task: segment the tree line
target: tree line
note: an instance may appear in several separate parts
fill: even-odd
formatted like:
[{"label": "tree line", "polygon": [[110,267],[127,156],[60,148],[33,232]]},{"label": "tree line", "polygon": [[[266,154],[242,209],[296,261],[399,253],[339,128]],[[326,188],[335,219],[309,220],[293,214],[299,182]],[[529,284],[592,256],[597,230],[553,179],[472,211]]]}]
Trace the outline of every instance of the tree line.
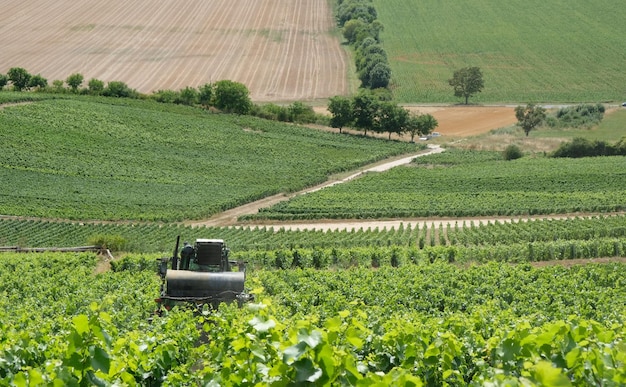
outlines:
[{"label": "tree line", "polygon": [[38,74],[33,76],[26,69],[19,67],[13,67],[5,74],[0,74],[0,90],[9,86],[13,91],[35,91],[62,94],[67,93],[85,95],[143,99],[150,99],[162,103],[169,103],[193,106],[199,105],[205,108],[215,108],[223,112],[243,115],[248,114],[268,119],[287,122],[314,122],[319,119],[311,107],[299,102],[295,102],[288,106],[282,106],[271,104],[260,106],[253,104],[250,99],[248,88],[243,84],[229,80],[223,80],[213,83],[207,83],[197,88],[191,87],[186,87],[180,90],[158,90],[148,95],[144,95],[129,87],[126,83],[119,81],[111,81],[106,83],[94,77],[85,83],[85,77],[79,73],[70,74],[65,80],[54,80],[50,86],[47,79]]},{"label": "tree line", "polygon": [[126,83],[119,81],[106,82],[93,78],[86,83],[83,75],[79,73],[72,74],[64,80],[54,80],[50,86],[48,80],[40,75],[32,75],[25,68],[15,67],[9,70],[7,74],[0,74],[0,89],[9,88],[14,91],[31,91],[61,94],[69,93],[73,94],[141,99],[151,99],[157,102],[195,106],[199,105],[207,109],[214,108],[222,112],[245,115],[252,115],[271,120],[286,122],[307,123],[316,122],[326,124],[328,120],[315,113],[312,107],[297,101],[287,106],[272,104],[256,105],[250,100],[248,88],[243,84],[228,80],[223,80],[213,83],[207,83],[197,88],[191,87],[186,87],[180,90],[172,90],[166,89],[158,90],[148,95],[142,94],[131,88]]},{"label": "tree line", "polygon": [[95,78],[90,79],[85,86],[85,80],[83,75],[79,73],[70,74],[65,80],[54,80],[50,86],[47,79],[38,74],[33,76],[26,69],[19,67],[13,67],[5,74],[0,74],[0,90],[10,84],[13,90],[18,92],[32,90],[53,93],[70,93],[86,95],[142,99],[152,99],[158,102],[191,105],[201,105],[207,107],[214,107],[226,113],[247,114],[252,110],[253,105],[249,96],[249,91],[246,86],[240,83],[228,80],[221,80],[213,84],[209,83],[203,85],[198,88],[187,87],[179,91],[167,90],[159,90],[149,95],[144,95],[131,88],[125,83],[121,81],[111,81],[107,83]]},{"label": "tree line", "polygon": [[429,135],[438,125],[437,121],[431,114],[415,114],[404,108],[390,101],[382,101],[371,92],[363,91],[352,97],[336,96],[331,98],[328,105],[328,109],[331,114],[330,126],[339,129],[340,134],[343,127],[352,127],[358,130],[362,130],[366,136],[369,129],[377,133],[389,133],[389,140],[392,134],[401,135],[408,132],[413,142],[416,135]]},{"label": "tree line", "polygon": [[5,74],[0,74],[0,90],[9,86],[14,91],[38,91],[42,92],[143,99],[151,99],[157,102],[214,108],[226,113],[245,115],[252,115],[271,120],[287,122],[329,124],[341,131],[343,127],[353,127],[367,134],[368,130],[380,133],[399,134],[410,133],[412,142],[415,135],[427,135],[437,126],[437,121],[430,115],[413,115],[407,110],[389,101],[384,101],[373,92],[362,92],[351,98],[339,96],[331,98],[328,108],[331,113],[330,118],[315,113],[312,107],[298,101],[285,106],[273,104],[257,105],[251,102],[248,88],[243,84],[229,80],[224,80],[205,84],[197,88],[186,87],[178,91],[172,90],[158,90],[149,95],[144,95],[129,87],[126,83],[119,81],[104,82],[95,78],[90,79],[86,84],[84,76],[79,73],[70,74],[65,80],[55,80],[49,87],[47,79],[39,75],[31,75],[25,68],[13,67]]},{"label": "tree line", "polygon": [[361,81],[361,87],[369,89],[387,88],[391,78],[391,69],[388,59],[387,54],[381,44],[380,34],[384,29],[383,25],[377,18],[377,12],[373,5],[371,0],[338,0],[336,10],[337,25],[341,29],[343,36],[355,52],[355,63],[358,76]]}]

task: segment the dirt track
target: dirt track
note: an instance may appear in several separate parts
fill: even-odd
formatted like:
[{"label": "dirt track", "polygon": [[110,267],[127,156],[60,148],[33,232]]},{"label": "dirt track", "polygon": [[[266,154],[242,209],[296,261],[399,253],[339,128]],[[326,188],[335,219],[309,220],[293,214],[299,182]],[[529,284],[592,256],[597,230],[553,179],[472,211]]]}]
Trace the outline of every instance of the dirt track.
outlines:
[{"label": "dirt track", "polygon": [[[222,212],[207,220],[201,221],[189,222],[188,224],[195,226],[232,226],[238,224],[237,218],[244,215],[253,214],[257,213],[260,208],[268,207],[295,196],[317,191],[323,188],[348,181],[358,177],[365,172],[381,172],[397,166],[409,163],[416,157],[442,152],[442,148],[436,145],[431,145],[427,151],[412,155],[399,157],[386,160],[381,162],[366,166],[362,170],[355,172],[347,177],[333,178],[324,183],[290,195],[282,194],[275,195]],[[321,227],[319,223],[302,225],[299,227],[310,228]],[[332,222],[322,222],[327,225],[328,229],[332,228]]]},{"label": "dirt track", "polygon": [[268,207],[296,196],[316,191],[330,186],[348,181],[358,177],[365,172],[381,172],[397,166],[410,163],[414,158],[445,151],[438,145],[429,144],[429,149],[422,153],[387,160],[368,166],[346,177],[332,178],[324,183],[293,194],[280,194],[272,196],[228,210],[218,214],[207,220],[186,222],[186,224],[194,226],[219,227],[251,227],[258,226],[271,227],[275,229],[296,230],[317,230],[326,231],[360,229],[388,229],[397,228],[401,225],[421,228],[433,225],[437,228],[441,225],[445,227],[449,225],[453,226],[473,223],[477,225],[498,222],[503,223],[520,222],[538,219],[565,219],[575,217],[589,217],[601,214],[570,214],[506,217],[445,218],[426,218],[379,220],[325,220],[306,222],[281,222],[277,223],[265,222],[240,222],[236,219],[244,215],[253,214],[258,212],[260,208]]}]

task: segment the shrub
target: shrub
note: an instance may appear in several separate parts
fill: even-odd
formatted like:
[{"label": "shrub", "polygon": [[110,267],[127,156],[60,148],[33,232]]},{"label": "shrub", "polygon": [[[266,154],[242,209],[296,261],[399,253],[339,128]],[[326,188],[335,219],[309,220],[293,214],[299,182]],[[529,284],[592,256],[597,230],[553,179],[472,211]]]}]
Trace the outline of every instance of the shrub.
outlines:
[{"label": "shrub", "polygon": [[557,150],[552,153],[551,157],[568,157],[573,158],[588,157],[601,156],[626,155],[626,140],[623,138],[614,145],[599,140],[593,141],[583,138],[578,137],[569,142],[562,143]]},{"label": "shrub", "polygon": [[289,105],[288,109],[289,121],[299,123],[310,123],[315,122],[316,116],[314,111],[312,107],[304,104],[297,101]]},{"label": "shrub", "polygon": [[0,74],[0,90],[5,86],[7,85],[8,81],[8,77],[6,75],[2,74]]},{"label": "shrub", "polygon": [[103,93],[104,89],[104,82],[98,79],[94,78],[93,78],[89,80],[88,85],[88,90],[90,94],[95,95],[100,95]]},{"label": "shrub", "polygon": [[154,92],[151,97],[152,98],[156,101],[162,103],[174,103],[178,100],[179,100],[180,95],[178,92],[171,90],[159,90],[155,92]]},{"label": "shrub", "polygon": [[508,146],[507,146],[503,152],[503,156],[504,160],[513,160],[521,158],[523,154],[521,150],[517,145],[513,144],[512,144]]},{"label": "shrub", "polygon": [[93,236],[88,239],[88,244],[98,246],[103,249],[108,249],[112,251],[125,251],[128,245],[128,241],[120,235],[104,234],[98,234]]},{"label": "shrub", "polygon": [[129,87],[126,83],[119,81],[110,81],[107,85],[103,92],[103,96],[113,97],[134,98],[138,98],[138,93],[134,90]]},{"label": "shrub", "polygon": [[593,104],[579,104],[581,105],[572,106],[559,109],[556,114],[557,123],[556,126],[563,127],[577,128],[582,127],[590,127],[599,124],[603,117],[606,108],[601,104],[591,105]]}]

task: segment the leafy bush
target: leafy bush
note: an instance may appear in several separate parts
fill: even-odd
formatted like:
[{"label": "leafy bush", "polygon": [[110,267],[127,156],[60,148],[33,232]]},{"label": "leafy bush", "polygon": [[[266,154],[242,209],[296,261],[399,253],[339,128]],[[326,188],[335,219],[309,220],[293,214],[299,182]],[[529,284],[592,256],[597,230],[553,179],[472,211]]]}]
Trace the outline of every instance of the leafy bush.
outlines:
[{"label": "leafy bush", "polygon": [[557,150],[552,153],[552,157],[566,157],[575,158],[586,157],[603,156],[626,155],[626,138],[623,138],[615,144],[609,144],[604,141],[597,140],[593,141],[583,138],[577,137],[570,142],[562,143]]},{"label": "leafy bush", "polygon": [[560,108],[555,115],[556,120],[550,120],[546,122],[552,127],[572,128],[590,127],[600,123],[603,117],[606,108],[601,104],[591,105],[593,104],[581,104],[575,106]]},{"label": "leafy bush", "polygon": [[158,102],[163,103],[175,103],[175,101],[179,99],[179,93],[175,91],[171,90],[159,90],[155,92],[154,92],[151,97],[152,98]]},{"label": "leafy bush", "polygon": [[100,234],[89,237],[88,244],[98,246],[103,249],[108,249],[114,251],[125,251],[128,245],[128,241],[120,235],[104,234]]},{"label": "leafy bush", "polygon": [[110,97],[131,98],[137,98],[138,94],[135,90],[131,89],[126,83],[119,81],[113,81],[108,82],[107,86],[104,90],[102,95]]},{"label": "leafy bush", "polygon": [[505,150],[503,152],[503,156],[504,160],[513,160],[521,158],[523,154],[521,150],[517,145],[513,144],[507,146]]}]

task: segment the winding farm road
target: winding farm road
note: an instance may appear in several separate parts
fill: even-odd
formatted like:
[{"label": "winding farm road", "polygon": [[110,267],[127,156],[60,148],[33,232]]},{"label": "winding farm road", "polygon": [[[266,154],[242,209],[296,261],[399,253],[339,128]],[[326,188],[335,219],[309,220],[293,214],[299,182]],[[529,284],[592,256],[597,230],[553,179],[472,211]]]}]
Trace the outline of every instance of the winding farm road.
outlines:
[{"label": "winding farm road", "polygon": [[419,218],[379,220],[375,219],[367,220],[325,220],[301,222],[239,222],[238,218],[244,215],[255,214],[262,208],[268,207],[296,196],[310,193],[357,178],[366,172],[382,172],[398,166],[407,164],[417,157],[443,152],[445,149],[437,145],[429,144],[426,151],[408,156],[397,157],[366,166],[357,172],[345,177],[332,178],[326,182],[296,193],[287,194],[283,193],[271,196],[225,211],[205,220],[184,222],[185,224],[198,227],[271,227],[275,229],[294,230],[314,230],[325,231],[369,229],[397,229],[400,225],[423,228],[433,226],[437,228],[441,225],[444,227],[474,223],[476,225],[498,222],[503,223],[522,222],[543,219],[566,219],[576,217],[590,217],[600,215],[619,215],[606,213],[598,214],[558,214],[514,217],[496,216],[465,218]]},{"label": "winding farm road", "polygon": [[[207,220],[187,222],[187,224],[194,226],[215,226],[217,227],[242,225],[237,221],[238,217],[245,215],[254,214],[258,212],[260,208],[268,207],[296,196],[314,192],[322,189],[328,187],[346,182],[356,178],[367,172],[382,172],[397,166],[407,164],[417,157],[443,152],[445,148],[442,148],[438,145],[429,145],[427,150],[416,154],[388,159],[383,161],[366,166],[362,169],[346,177],[332,178],[326,182],[316,186],[308,188],[297,193],[287,194],[283,193],[271,196],[219,213]],[[278,227],[283,227],[291,229],[323,229],[325,230],[342,228],[341,223],[337,223],[330,221],[321,221],[315,223],[297,224],[293,223],[276,225]],[[365,226],[366,223],[380,223],[375,221],[360,221],[358,227]],[[254,226],[255,224],[245,222],[244,226]],[[263,224],[265,226],[271,226],[273,225]]]}]

